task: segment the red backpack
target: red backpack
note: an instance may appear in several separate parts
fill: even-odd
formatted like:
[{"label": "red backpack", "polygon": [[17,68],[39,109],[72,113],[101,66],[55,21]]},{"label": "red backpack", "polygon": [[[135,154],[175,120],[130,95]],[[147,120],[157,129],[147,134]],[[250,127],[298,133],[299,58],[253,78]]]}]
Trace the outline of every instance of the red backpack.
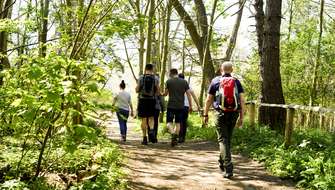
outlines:
[{"label": "red backpack", "polygon": [[221,104],[220,106],[223,111],[228,112],[233,112],[238,110],[240,105],[240,101],[237,87],[236,82],[236,78],[232,77],[222,77],[222,78],[220,81],[219,94],[220,92],[221,98]]}]

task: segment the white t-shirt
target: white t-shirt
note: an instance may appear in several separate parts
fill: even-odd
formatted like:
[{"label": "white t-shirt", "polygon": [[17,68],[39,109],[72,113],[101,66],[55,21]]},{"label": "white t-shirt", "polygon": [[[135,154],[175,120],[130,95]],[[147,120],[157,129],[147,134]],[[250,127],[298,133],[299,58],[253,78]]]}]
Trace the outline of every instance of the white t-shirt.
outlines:
[{"label": "white t-shirt", "polygon": [[[184,105],[185,107],[189,107],[189,103],[188,98],[186,93],[185,92],[184,99]],[[192,91],[191,86],[189,90]]]},{"label": "white t-shirt", "polygon": [[123,90],[122,90],[117,94],[116,99],[116,106],[117,108],[129,111],[129,106],[131,102],[131,97],[129,93]]}]

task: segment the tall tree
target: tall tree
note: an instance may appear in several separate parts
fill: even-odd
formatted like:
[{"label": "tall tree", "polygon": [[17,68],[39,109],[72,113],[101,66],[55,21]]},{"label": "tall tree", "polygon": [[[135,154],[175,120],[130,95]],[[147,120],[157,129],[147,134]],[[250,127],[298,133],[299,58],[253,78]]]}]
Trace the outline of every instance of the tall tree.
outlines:
[{"label": "tall tree", "polygon": [[[280,34],[281,18],[282,0],[266,0],[266,7],[264,25],[263,40],[261,52],[260,70],[261,88],[261,96],[260,98],[262,103],[284,104],[285,102],[283,94],[281,78],[280,71]],[[280,108],[276,108],[260,107],[259,112],[259,121],[261,124],[268,125],[273,129],[282,130],[286,120],[286,114],[285,109]]]},{"label": "tall tree", "polygon": [[154,28],[154,24],[155,8],[155,0],[150,0],[149,16],[148,21],[147,39],[147,43],[146,58],[146,64],[152,63],[152,41],[154,38],[153,32]]},{"label": "tall tree", "polygon": [[320,5],[319,24],[319,30],[316,56],[316,60],[314,65],[313,74],[312,86],[310,92],[310,106],[312,106],[316,105],[317,93],[317,84],[319,68],[321,64],[321,53],[322,37],[323,33],[324,17],[323,18],[324,12],[324,6],[325,2],[324,0],[320,0]]},{"label": "tall tree", "polygon": [[[9,60],[7,55],[8,41],[8,32],[6,31],[1,31],[0,34],[0,71],[1,71],[6,68],[9,68],[10,66]],[[0,19],[9,19],[11,18],[12,8],[14,3],[13,0],[0,0]],[[2,77],[0,77],[0,86],[2,85],[3,81]]]},{"label": "tall tree", "polygon": [[243,10],[246,0],[239,0],[239,9],[237,14],[236,19],[230,39],[228,45],[224,59],[224,60],[229,61],[231,59],[234,49],[236,45],[237,38],[239,29],[243,14]]},{"label": "tall tree", "polygon": [[40,3],[40,14],[42,18],[41,19],[41,26],[39,30],[39,46],[40,44],[39,50],[39,54],[41,57],[45,57],[46,56],[46,52],[47,48],[46,46],[48,29],[48,25],[49,7],[49,0],[41,0]]},{"label": "tall tree", "polygon": [[203,73],[205,76],[205,84],[209,84],[212,78],[214,77],[215,73],[210,51],[209,48],[206,54],[204,54],[206,46],[206,42],[208,33],[208,27],[207,16],[205,6],[202,0],[194,0],[196,7],[197,15],[200,28],[200,32],[198,32],[197,28],[195,23],[182,5],[179,1],[180,0],[170,0],[174,8],[177,12],[179,16],[183,21],[185,26],[189,33],[193,43],[195,45],[199,55],[200,60],[201,64],[205,58],[205,64],[203,69]]},{"label": "tall tree", "polygon": [[170,19],[172,10],[172,6],[170,2],[167,5],[166,10],[167,8],[165,20],[164,35],[163,34],[164,38],[163,45],[164,43],[163,51],[163,55],[161,69],[161,78],[160,83],[161,89],[164,89],[164,84],[166,70],[168,57],[169,53],[169,41],[170,23]]}]

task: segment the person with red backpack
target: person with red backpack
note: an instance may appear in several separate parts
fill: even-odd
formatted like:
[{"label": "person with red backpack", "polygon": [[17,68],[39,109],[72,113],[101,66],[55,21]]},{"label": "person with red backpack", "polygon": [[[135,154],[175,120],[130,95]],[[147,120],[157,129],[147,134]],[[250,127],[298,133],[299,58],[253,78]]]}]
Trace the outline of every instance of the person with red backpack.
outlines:
[{"label": "person with red backpack", "polygon": [[155,134],[154,129],[154,120],[156,101],[156,96],[160,94],[158,78],[154,75],[154,66],[151,64],[147,64],[145,67],[144,75],[141,75],[139,79],[136,87],[136,91],[139,95],[138,104],[138,112],[137,114],[140,119],[141,117],[141,126],[143,137],[142,145],[147,145],[148,143],[147,132],[148,129],[149,138],[149,142],[153,142],[154,134]]},{"label": "person with red backpack", "polygon": [[241,127],[243,123],[244,101],[243,95],[244,91],[240,81],[231,75],[233,68],[232,63],[226,62],[221,65],[221,70],[222,76],[219,76],[213,79],[210,85],[204,109],[203,118],[204,116],[204,123],[207,124],[208,122],[208,113],[211,106],[213,106],[217,114],[215,126],[217,131],[218,136],[218,140],[220,152],[219,161],[219,166],[222,171],[225,172],[224,177],[227,178],[231,178],[233,175],[233,164],[231,160],[231,140],[234,128],[237,122],[237,127]]}]

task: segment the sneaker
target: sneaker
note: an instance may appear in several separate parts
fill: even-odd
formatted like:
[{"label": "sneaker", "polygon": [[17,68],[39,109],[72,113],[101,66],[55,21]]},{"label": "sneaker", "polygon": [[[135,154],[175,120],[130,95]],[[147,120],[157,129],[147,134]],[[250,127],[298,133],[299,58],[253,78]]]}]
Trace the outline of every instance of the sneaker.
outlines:
[{"label": "sneaker", "polygon": [[158,139],[156,138],[154,138],[153,141],[153,143],[158,143]]},{"label": "sneaker", "polygon": [[233,173],[225,173],[224,176],[224,178],[231,179],[233,177]]},{"label": "sneaker", "polygon": [[178,144],[177,140],[177,136],[176,135],[172,135],[171,140],[171,146],[173,147],[177,145]]},{"label": "sneaker", "polygon": [[144,145],[148,145],[147,137],[143,137],[143,140],[141,144]]},{"label": "sneaker", "polygon": [[149,132],[149,136],[148,134],[149,138],[149,142],[155,143],[154,142],[154,136],[155,132],[154,129],[150,129]]},{"label": "sneaker", "polygon": [[185,139],[181,137],[180,137],[178,141],[178,143],[184,143],[185,141]]}]

